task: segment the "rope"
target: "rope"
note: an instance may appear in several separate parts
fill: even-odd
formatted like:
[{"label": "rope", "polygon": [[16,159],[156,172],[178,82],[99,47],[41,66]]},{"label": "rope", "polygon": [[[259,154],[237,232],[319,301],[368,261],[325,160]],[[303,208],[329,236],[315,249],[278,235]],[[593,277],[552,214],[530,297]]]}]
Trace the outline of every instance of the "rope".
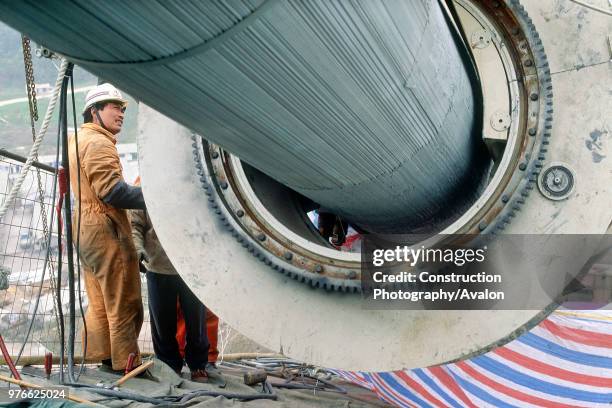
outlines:
[{"label": "rope", "polygon": [[53,112],[55,108],[63,80],[68,64],[68,60],[62,60],[57,80],[42,124],[38,134],[32,146],[28,157],[16,181],[6,199],[2,204],[0,211],[0,219],[2,219],[20,190],[27,174],[37,154],[51,120]]}]

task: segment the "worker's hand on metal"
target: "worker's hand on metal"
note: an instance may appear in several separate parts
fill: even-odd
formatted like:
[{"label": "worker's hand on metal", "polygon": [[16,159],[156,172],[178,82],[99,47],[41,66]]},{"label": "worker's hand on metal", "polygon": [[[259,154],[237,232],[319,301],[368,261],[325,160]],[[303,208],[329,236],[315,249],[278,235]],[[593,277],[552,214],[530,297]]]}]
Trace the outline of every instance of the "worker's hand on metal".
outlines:
[{"label": "worker's hand on metal", "polygon": [[149,263],[149,259],[144,248],[140,247],[137,247],[136,249],[138,261],[139,261],[139,268],[141,272],[146,273],[146,268],[143,263]]},{"label": "worker's hand on metal", "polygon": [[139,265],[139,271],[146,274],[147,270],[146,266],[144,265],[145,261],[147,263],[149,263],[149,260],[146,254],[143,250],[140,250],[136,253],[138,253]]}]

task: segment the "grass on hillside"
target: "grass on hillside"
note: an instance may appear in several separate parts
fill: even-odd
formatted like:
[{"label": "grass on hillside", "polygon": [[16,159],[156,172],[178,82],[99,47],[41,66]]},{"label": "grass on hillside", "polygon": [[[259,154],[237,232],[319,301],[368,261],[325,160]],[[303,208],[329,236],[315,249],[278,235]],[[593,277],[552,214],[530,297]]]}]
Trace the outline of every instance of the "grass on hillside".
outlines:
[{"label": "grass on hillside", "polygon": [[[32,141],[28,103],[24,101],[0,107],[0,147],[21,154],[25,151],[29,151]],[[120,138],[120,143],[131,143],[136,141],[137,131],[137,102],[128,96],[129,104]],[[41,147],[40,155],[55,153],[56,140],[58,125],[59,105],[57,105]],[[48,97],[37,101],[39,119],[36,123],[36,132],[41,127],[49,101]],[[75,101],[77,112],[77,127],[82,124],[81,108],[84,101],[85,93],[75,94]],[[73,128],[72,102],[69,97],[68,104],[68,127]]]}]

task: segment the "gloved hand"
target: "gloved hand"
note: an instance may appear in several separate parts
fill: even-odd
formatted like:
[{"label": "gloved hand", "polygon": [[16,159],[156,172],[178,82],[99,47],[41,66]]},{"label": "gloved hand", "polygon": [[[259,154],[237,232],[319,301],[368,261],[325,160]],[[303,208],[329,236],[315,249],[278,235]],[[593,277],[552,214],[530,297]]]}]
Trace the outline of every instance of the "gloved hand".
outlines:
[{"label": "gloved hand", "polygon": [[148,263],[149,261],[149,259],[144,249],[142,249],[137,251],[139,262],[144,262]]},{"label": "gloved hand", "polygon": [[147,272],[147,270],[143,263],[144,262],[148,263],[149,261],[148,257],[144,248],[140,247],[137,246],[136,250],[137,254],[137,258],[139,263],[139,268],[140,272],[145,273]]}]

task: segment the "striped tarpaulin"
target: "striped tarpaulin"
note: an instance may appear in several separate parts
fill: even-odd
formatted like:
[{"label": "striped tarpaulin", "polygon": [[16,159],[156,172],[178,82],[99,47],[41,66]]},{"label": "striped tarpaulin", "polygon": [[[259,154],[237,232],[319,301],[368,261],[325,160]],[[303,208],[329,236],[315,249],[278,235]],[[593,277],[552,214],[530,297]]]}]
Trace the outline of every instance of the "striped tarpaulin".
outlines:
[{"label": "striped tarpaulin", "polygon": [[393,405],[401,407],[585,407],[612,407],[612,310],[580,312],[557,310],[535,328],[509,343],[480,356],[455,363],[425,368],[391,372],[357,372],[337,371],[339,375],[375,392],[381,399]]}]

